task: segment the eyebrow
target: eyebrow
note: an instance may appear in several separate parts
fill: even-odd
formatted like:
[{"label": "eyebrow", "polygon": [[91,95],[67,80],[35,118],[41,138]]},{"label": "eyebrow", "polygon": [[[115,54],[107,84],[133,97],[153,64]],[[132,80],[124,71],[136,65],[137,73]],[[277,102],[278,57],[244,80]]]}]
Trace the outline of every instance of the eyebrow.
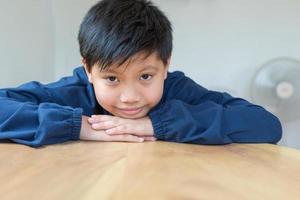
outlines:
[{"label": "eyebrow", "polygon": [[113,73],[118,74],[120,73],[114,70],[109,68],[110,69],[106,69],[101,72],[108,73]]},{"label": "eyebrow", "polygon": [[157,71],[158,69],[158,68],[152,65],[146,65],[146,66],[139,71],[139,72],[149,69],[153,69]]},{"label": "eyebrow", "polygon": [[[141,72],[145,70],[152,69],[157,71],[159,69],[153,65],[147,65],[140,70],[138,71]],[[108,69],[101,71],[107,73],[111,73],[120,74],[120,72],[118,72],[113,69],[108,68]]]}]

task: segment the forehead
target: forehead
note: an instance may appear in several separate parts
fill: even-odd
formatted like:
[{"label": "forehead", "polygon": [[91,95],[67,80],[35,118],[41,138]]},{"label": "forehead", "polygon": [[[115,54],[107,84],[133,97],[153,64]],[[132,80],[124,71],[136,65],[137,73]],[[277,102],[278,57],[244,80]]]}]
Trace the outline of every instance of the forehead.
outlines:
[{"label": "forehead", "polygon": [[101,72],[122,72],[129,69],[130,70],[134,70],[153,69],[159,69],[164,67],[164,63],[163,62],[160,58],[156,52],[152,53],[148,54],[150,53],[140,52],[142,53],[138,53],[131,57],[123,63],[121,64],[115,63],[108,67],[108,68],[101,70]]}]

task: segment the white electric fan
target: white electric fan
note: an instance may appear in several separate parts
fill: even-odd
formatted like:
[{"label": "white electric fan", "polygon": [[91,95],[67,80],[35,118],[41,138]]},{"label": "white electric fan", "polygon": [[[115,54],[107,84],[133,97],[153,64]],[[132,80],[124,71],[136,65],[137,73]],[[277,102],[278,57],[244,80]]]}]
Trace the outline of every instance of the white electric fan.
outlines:
[{"label": "white electric fan", "polygon": [[277,58],[266,63],[259,69],[254,78],[252,82],[251,94],[253,100],[255,104],[261,105],[274,114],[279,117],[282,121],[287,122],[296,120],[300,118],[300,61],[295,59],[289,58]]}]

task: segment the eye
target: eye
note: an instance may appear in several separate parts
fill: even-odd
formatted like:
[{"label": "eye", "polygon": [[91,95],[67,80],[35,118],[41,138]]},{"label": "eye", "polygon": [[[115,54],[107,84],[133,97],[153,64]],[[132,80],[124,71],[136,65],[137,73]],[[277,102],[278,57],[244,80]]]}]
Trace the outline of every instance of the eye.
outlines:
[{"label": "eye", "polygon": [[153,76],[149,74],[143,74],[140,78],[140,80],[150,80]]},{"label": "eye", "polygon": [[118,78],[114,76],[109,76],[105,78],[108,83],[111,84],[115,84],[119,82]]}]

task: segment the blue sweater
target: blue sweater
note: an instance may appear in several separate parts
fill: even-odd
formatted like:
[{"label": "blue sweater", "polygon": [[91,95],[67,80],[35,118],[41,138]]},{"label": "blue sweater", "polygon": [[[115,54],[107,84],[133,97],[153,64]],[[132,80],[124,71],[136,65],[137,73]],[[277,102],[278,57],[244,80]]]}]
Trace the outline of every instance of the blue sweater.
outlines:
[{"label": "blue sweater", "polygon": [[[151,119],[156,137],[161,140],[184,143],[207,144],[250,143],[275,143],[280,140],[282,132],[281,124],[277,118],[262,107],[252,104],[245,100],[240,98],[234,98],[226,93],[210,91],[202,87],[186,76],[181,72],[168,73],[168,77],[165,81],[164,93],[159,104],[150,110],[148,115]],[[78,140],[80,131],[82,114],[88,116],[95,114],[110,114],[100,107],[96,100],[92,85],[88,81],[86,74],[82,66],[74,70],[73,76],[63,78],[56,82],[45,85],[37,82],[30,82],[17,88],[5,89],[0,89],[0,140],[8,140],[34,147],[50,144],[59,143],[71,140]]]}]

